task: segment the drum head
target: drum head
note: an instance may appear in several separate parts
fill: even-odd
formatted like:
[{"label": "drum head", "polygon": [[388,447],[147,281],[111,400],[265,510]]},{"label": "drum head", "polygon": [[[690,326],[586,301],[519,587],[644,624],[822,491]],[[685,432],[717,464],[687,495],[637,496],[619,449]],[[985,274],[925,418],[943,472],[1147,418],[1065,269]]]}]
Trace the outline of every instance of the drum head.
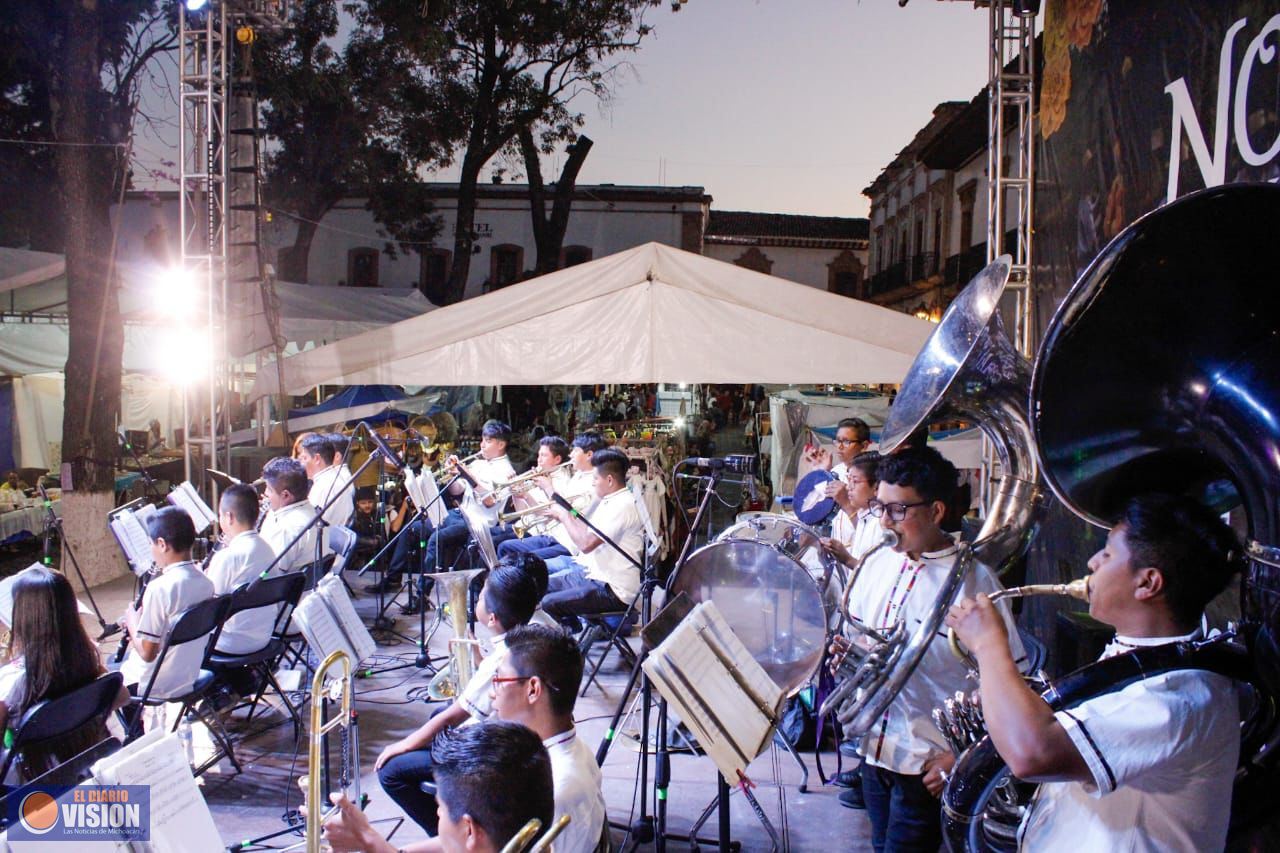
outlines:
[{"label": "drum head", "polygon": [[695,603],[712,600],[757,662],[788,695],[804,687],[821,661],[826,638],[826,617],[819,589],[804,567],[794,559],[759,541],[730,539],[711,543],[694,552],[679,570],[668,588],[669,597],[684,592]]},{"label": "drum head", "polygon": [[805,524],[813,526],[823,524],[833,516],[836,510],[835,500],[824,496],[825,485],[837,478],[826,470],[815,470],[806,475],[797,483],[792,507],[798,519]]},{"label": "drum head", "polygon": [[757,541],[770,546],[801,563],[816,580],[820,580],[828,568],[834,571],[836,567],[835,559],[821,547],[820,540],[825,534],[799,521],[794,517],[782,514],[761,512],[739,514],[736,522],[717,536],[715,542],[732,539]]}]

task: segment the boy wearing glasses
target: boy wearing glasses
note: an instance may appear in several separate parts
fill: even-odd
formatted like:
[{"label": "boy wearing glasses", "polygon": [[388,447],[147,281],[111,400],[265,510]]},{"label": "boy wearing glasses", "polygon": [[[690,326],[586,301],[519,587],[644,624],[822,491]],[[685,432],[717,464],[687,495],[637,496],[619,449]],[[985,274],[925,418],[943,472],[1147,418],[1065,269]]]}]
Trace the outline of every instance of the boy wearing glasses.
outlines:
[{"label": "boy wearing glasses", "polygon": [[[931,718],[932,711],[959,690],[971,688],[965,667],[950,651],[948,644],[935,637],[918,665],[883,716],[863,738],[862,793],[872,825],[872,842],[876,851],[936,851],[941,843],[938,800],[955,757]],[[888,629],[902,619],[911,632],[933,610],[939,588],[944,584],[958,555],[958,544],[940,526],[957,486],[958,474],[954,466],[933,448],[913,447],[880,459],[876,498],[869,502],[869,512],[879,519],[880,527],[897,533],[898,545],[878,552],[864,568],[850,597],[850,613],[872,629]],[[961,583],[958,597],[969,598],[1003,588],[990,568],[976,562]],[[995,605],[1005,623],[1011,656],[1021,666],[1026,658],[1005,601]]]},{"label": "boy wearing glasses", "polygon": [[383,790],[417,823],[432,835],[436,834],[438,826],[436,797],[421,790],[421,783],[433,778],[432,742],[439,733],[447,728],[486,719],[492,716],[491,681],[506,654],[505,637],[510,629],[527,623],[537,606],[540,591],[534,576],[520,568],[503,564],[490,571],[475,606],[477,622],[486,626],[492,634],[491,651],[476,668],[475,673],[452,703],[437,711],[419,728],[407,736],[387,746],[374,762]]},{"label": "boy wearing glasses", "polygon": [[817,446],[806,451],[805,458],[814,467],[830,471],[837,479],[832,481],[831,487],[843,479],[850,463],[855,457],[864,452],[870,447],[870,428],[861,418],[844,418],[838,423],[834,442],[834,458],[831,452]]}]

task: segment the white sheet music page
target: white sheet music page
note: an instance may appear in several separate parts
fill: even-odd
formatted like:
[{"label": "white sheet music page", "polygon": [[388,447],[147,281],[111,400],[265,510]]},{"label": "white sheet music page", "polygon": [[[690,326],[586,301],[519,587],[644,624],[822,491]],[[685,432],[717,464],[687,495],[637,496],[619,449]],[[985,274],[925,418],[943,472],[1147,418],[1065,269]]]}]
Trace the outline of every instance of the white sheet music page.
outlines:
[{"label": "white sheet music page", "polygon": [[662,694],[694,732],[723,775],[732,782],[768,743],[777,714],[769,712],[780,704],[782,691],[767,675],[728,626],[712,601],[700,603],[650,654],[643,667]]},{"label": "white sheet music page", "polygon": [[154,730],[110,757],[95,764],[92,772],[101,784],[148,785],[150,793],[150,844],[135,844],[133,848],[160,853],[219,853],[226,849],[208,807],[193,776],[178,735]]},{"label": "white sheet music page", "polygon": [[110,527],[132,569],[137,576],[143,574],[152,568],[151,541],[137,513],[125,510],[111,517]]},{"label": "white sheet music page", "polygon": [[348,593],[340,578],[329,575],[317,582],[316,591],[322,596],[356,654],[352,661],[353,668],[376,651],[376,643],[354,609]]},{"label": "white sheet music page", "polygon": [[185,481],[173,488],[167,497],[169,503],[180,508],[190,516],[198,533],[205,531],[216,519],[216,515],[195,489],[189,481]]},{"label": "white sheet music page", "polygon": [[354,659],[356,654],[336,620],[323,596],[313,592],[303,597],[293,614],[293,618],[306,638],[311,649],[322,659],[334,651],[340,650],[345,652]]}]

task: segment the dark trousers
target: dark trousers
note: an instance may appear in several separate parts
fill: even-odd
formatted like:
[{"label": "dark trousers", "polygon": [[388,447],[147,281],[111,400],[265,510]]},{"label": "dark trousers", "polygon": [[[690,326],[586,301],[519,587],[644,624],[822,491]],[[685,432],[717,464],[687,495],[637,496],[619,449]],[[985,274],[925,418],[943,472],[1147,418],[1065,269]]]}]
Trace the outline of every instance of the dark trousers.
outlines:
[{"label": "dark trousers", "polygon": [[864,762],[861,769],[862,791],[872,829],[872,843],[876,853],[937,853],[942,843],[940,819],[940,801],[929,793],[924,785],[920,774],[900,774]]},{"label": "dark trousers", "polygon": [[573,563],[571,567],[550,575],[547,592],[542,599],[541,606],[546,613],[573,631],[582,629],[578,615],[624,610],[628,604],[621,602],[605,582],[587,579],[581,566]]},{"label": "dark trousers", "polygon": [[400,534],[393,547],[388,568],[388,575],[397,580],[407,572],[418,571],[420,547],[424,547],[434,529],[428,519],[419,519],[410,523],[407,529]]},{"label": "dark trousers", "polygon": [[545,561],[557,556],[569,556],[569,552],[552,536],[538,535],[515,539],[509,539],[501,543],[498,547],[499,557],[508,558],[530,553]]},{"label": "dark trousers", "polygon": [[[437,801],[434,795],[426,793],[421,789],[421,782],[434,782],[433,767],[430,745],[426,748],[400,754],[389,760],[377,773],[380,784],[386,794],[419,826],[433,836],[438,833]],[[439,703],[428,717],[433,717],[449,707],[449,703]]]}]

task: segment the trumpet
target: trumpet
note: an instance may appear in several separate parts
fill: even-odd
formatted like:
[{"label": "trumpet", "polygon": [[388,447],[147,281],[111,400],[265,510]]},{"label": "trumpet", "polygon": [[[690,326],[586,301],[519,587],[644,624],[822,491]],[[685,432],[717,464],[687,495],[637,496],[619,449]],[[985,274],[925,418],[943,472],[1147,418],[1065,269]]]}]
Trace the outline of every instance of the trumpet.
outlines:
[{"label": "trumpet", "polygon": [[[497,521],[501,524],[509,523],[528,515],[542,513],[558,504],[554,499],[544,502],[508,512],[499,513]],[[569,499],[570,505],[581,511],[590,497],[589,493],[583,493]]]},{"label": "trumpet", "polygon": [[447,462],[440,468],[432,473],[440,485],[444,481],[453,477],[457,474],[457,465],[466,465],[478,459],[483,455],[479,451],[460,460],[455,464],[451,464]]},{"label": "trumpet", "polygon": [[521,494],[535,487],[534,479],[541,476],[551,476],[557,472],[573,465],[573,461],[567,461],[545,470],[536,467],[509,480],[495,483],[493,489],[496,494],[505,490],[510,495]]},{"label": "trumpet", "polygon": [[[998,590],[989,596],[989,600],[993,603],[1010,598],[1018,598],[1042,595],[1058,595],[1072,597],[1087,603],[1090,599],[1089,575],[1064,584],[1035,584]],[[952,653],[972,670],[976,672],[978,668],[976,660],[961,644],[954,628],[948,628],[948,640]]]},{"label": "trumpet", "polygon": [[551,844],[554,840],[568,825],[571,821],[571,815],[564,814],[557,819],[542,837],[538,839],[538,834],[541,829],[541,820],[532,817],[507,843],[502,849],[502,853],[542,853],[550,849]]}]

